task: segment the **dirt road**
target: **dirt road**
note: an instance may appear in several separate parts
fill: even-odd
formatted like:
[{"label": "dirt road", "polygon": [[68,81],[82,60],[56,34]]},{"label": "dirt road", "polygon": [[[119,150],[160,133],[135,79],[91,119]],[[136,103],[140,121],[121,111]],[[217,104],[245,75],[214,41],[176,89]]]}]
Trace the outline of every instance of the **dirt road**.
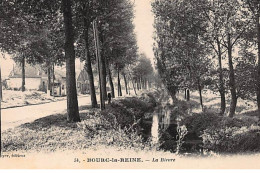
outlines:
[{"label": "dirt road", "polygon": [[[2,129],[3,131],[9,128],[12,128],[20,125],[24,123],[31,122],[39,118],[40,118],[54,114],[61,113],[65,113],[66,111],[66,100],[61,100],[63,101],[52,102],[44,104],[27,106],[14,108],[7,109],[3,109],[2,112]],[[91,96],[87,95],[85,96],[81,96],[78,98],[79,106],[90,105],[91,103],[90,97]],[[99,96],[97,96],[98,100]]]}]

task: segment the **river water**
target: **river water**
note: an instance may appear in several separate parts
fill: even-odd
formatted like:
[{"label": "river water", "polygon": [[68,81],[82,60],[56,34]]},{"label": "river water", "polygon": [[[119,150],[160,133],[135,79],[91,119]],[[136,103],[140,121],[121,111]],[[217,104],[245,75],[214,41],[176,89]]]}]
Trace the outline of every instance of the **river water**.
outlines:
[{"label": "river water", "polygon": [[[152,143],[160,146],[160,149],[162,149],[166,151],[176,152],[177,142],[176,144],[178,132],[177,131],[177,124],[176,117],[179,117],[173,115],[171,110],[175,109],[171,102],[172,101],[166,100],[168,101],[161,102],[148,117],[149,118],[144,119],[142,123],[142,128],[144,129],[144,133],[145,139],[149,139],[150,138]],[[200,140],[194,140],[187,138],[185,138],[182,146],[182,150],[180,150],[184,153],[200,153],[202,149],[202,141]]]}]

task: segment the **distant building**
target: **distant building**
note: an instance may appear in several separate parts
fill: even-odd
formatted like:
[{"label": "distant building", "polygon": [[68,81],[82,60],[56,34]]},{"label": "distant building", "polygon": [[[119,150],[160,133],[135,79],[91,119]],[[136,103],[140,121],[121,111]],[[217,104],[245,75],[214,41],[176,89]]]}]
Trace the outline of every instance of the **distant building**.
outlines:
[{"label": "distant building", "polygon": [[85,69],[83,69],[80,73],[77,79],[77,89],[78,93],[84,94],[88,94],[89,92],[89,83],[87,73]]},{"label": "distant building", "polygon": [[[47,92],[47,88],[48,80],[47,71],[45,71],[38,65],[34,66],[27,64],[25,66],[25,89],[28,90],[35,90]],[[54,93],[53,91],[54,96],[59,96],[66,95],[66,76],[65,72],[61,71],[62,70],[55,69],[54,75],[55,77],[53,88]],[[8,89],[19,90],[21,89],[22,79],[22,69],[20,65],[15,65],[17,66],[14,66],[12,71],[10,72],[9,77],[6,81],[7,83],[7,87]],[[50,82],[53,83],[53,81]]]},{"label": "distant building", "polygon": [[[47,73],[45,72],[38,66],[33,67],[33,66],[26,64],[25,69],[25,86],[26,90],[39,90],[43,91],[47,90]],[[22,70],[21,66],[17,65],[15,66],[14,66],[12,71],[10,72],[9,77],[7,80],[7,85],[8,89],[20,90],[22,82]]]}]

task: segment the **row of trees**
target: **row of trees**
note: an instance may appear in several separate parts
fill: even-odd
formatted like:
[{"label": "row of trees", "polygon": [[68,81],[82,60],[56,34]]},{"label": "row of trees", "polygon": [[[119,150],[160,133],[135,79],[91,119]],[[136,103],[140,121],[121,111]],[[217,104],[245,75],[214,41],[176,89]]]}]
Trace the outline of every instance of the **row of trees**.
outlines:
[{"label": "row of trees", "polygon": [[[118,96],[122,95],[120,79],[121,74],[124,78],[126,90],[128,85],[127,82],[131,80],[134,88],[141,83],[143,87],[148,86],[149,77],[152,73],[152,68],[151,64],[143,54],[139,56],[134,32],[133,19],[133,3],[129,0],[115,0],[111,1],[93,0],[84,1],[82,0],[49,0],[45,1],[29,0],[3,0],[0,4],[0,25],[1,29],[0,36],[0,51],[10,53],[16,62],[20,63],[22,68],[22,90],[25,91],[25,63],[34,64],[39,64],[48,72],[48,88],[50,90],[52,69],[54,65],[61,65],[66,64],[67,110],[68,116],[67,121],[74,122],[80,121],[77,97],[75,73],[75,58],[78,57],[85,62],[84,66],[87,72],[90,88],[91,101],[92,107],[97,107],[97,103],[93,72],[93,67],[98,67],[101,99],[101,109],[105,108],[104,102],[107,96],[106,85],[108,77],[112,95],[115,98],[113,79],[113,72],[117,72],[118,86]],[[147,65],[147,71],[143,71],[139,66],[144,66],[143,64]]]},{"label": "row of trees", "polygon": [[155,17],[155,25],[156,33],[154,51],[157,62],[158,71],[173,98],[178,90],[186,88],[199,90],[200,94],[201,105],[203,106],[201,92],[202,88],[206,85],[212,89],[218,91],[221,97],[221,107],[220,114],[223,115],[226,110],[226,93],[230,90],[231,98],[229,116],[233,117],[235,113],[238,97],[257,100],[258,109],[260,114],[260,29],[259,21],[260,9],[260,1],[256,0],[195,0],[154,0],[152,4]]}]

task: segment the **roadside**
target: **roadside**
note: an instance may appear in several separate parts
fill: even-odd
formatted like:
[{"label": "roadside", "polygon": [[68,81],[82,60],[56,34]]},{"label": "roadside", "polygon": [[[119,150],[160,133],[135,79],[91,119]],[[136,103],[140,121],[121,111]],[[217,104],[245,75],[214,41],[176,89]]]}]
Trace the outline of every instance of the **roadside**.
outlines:
[{"label": "roadside", "polygon": [[[65,99],[43,104],[33,105],[31,105],[7,109],[0,110],[2,111],[2,130],[4,130],[18,126],[24,123],[30,122],[43,117],[59,113],[66,113],[66,100]],[[91,105],[91,100],[89,95],[84,95],[86,96],[82,96],[78,97],[78,102],[79,106]],[[99,97],[96,98],[99,99]]]},{"label": "roadside", "polygon": [[48,95],[44,92],[38,91],[23,91],[25,92],[20,91],[8,90],[3,90],[3,95],[2,104],[1,102],[2,109],[12,108],[25,106],[30,105],[34,105],[41,104],[58,101],[67,99],[65,98],[67,97],[60,97],[46,96]]}]

